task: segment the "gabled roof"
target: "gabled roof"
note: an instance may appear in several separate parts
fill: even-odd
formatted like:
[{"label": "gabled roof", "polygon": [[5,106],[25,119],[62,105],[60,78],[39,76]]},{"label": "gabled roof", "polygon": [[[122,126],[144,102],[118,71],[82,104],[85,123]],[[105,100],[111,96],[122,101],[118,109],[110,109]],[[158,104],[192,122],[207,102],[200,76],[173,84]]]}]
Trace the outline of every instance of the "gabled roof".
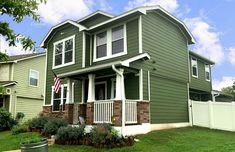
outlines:
[{"label": "gabled roof", "polygon": [[7,87],[5,86],[15,85],[18,83],[15,81],[0,81],[0,86]]},{"label": "gabled roof", "polygon": [[90,18],[99,14],[100,14],[107,17],[112,18],[114,17],[112,14],[99,10],[86,16],[82,18],[77,21],[79,23],[84,21]]},{"label": "gabled roof", "polygon": [[210,59],[204,57],[192,51],[189,51],[189,55],[190,54],[200,59],[205,61],[210,64],[214,65],[215,63],[215,62],[210,60]]},{"label": "gabled roof", "polygon": [[81,31],[85,29],[86,29],[86,27],[77,23],[77,22],[71,20],[67,20],[63,22],[52,27],[50,30],[47,34],[42,41],[40,45],[41,47],[45,47],[44,44],[45,42],[53,31],[54,30],[57,28],[66,24],[70,24],[75,26],[79,28],[79,31]]},{"label": "gabled roof", "polygon": [[33,58],[45,55],[45,52],[40,52],[42,53],[35,53],[27,54],[19,55],[9,56],[8,60],[6,61],[1,61],[0,59],[0,63],[7,63],[16,62],[24,60]]}]

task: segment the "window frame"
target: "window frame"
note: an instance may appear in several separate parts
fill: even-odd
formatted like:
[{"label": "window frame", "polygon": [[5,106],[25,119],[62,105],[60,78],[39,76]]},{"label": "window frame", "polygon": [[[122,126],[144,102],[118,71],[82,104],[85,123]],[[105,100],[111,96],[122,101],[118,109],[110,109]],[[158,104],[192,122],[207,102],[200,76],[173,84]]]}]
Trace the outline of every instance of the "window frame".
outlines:
[{"label": "window frame", "polygon": [[[55,69],[63,67],[70,65],[75,64],[75,35],[74,35],[67,37],[61,40],[57,41],[53,43],[53,60],[52,69]],[[70,40],[68,39],[72,39],[73,45],[72,60],[71,62],[65,63],[65,41]],[[55,66],[55,46],[60,43],[61,43],[62,43],[62,64],[58,65]]]},{"label": "window frame", "polygon": [[[32,69],[30,69],[29,72],[29,86],[32,87],[38,87],[39,85],[39,71]],[[36,72],[37,74],[37,85],[35,86],[36,85],[32,85],[30,84],[31,72]]]},{"label": "window frame", "polygon": [[[191,73],[193,77],[198,78],[198,61],[197,58],[191,57],[191,69],[192,73]],[[196,73],[197,75],[194,75],[193,72],[193,66],[192,61],[195,60],[196,62]]]},{"label": "window frame", "polygon": [[[116,25],[109,28],[104,29],[99,31],[94,34],[94,38],[93,55],[93,62],[96,62],[104,60],[113,58],[127,54],[127,40],[126,23],[122,23],[117,25]],[[123,41],[124,48],[123,52],[117,53],[116,54],[112,54],[112,29],[117,28],[115,27],[120,27],[118,26],[123,26],[123,39],[124,43]],[[103,57],[97,58],[96,49],[97,48],[96,43],[96,35],[104,32],[106,31],[107,41],[106,43],[107,47],[106,46],[107,55]]]},{"label": "window frame", "polygon": [[[211,81],[211,78],[210,65],[208,64],[203,65],[205,66],[205,80],[209,82]],[[209,79],[207,79],[207,71],[209,74]],[[208,67],[208,72],[207,69],[207,65]]]}]

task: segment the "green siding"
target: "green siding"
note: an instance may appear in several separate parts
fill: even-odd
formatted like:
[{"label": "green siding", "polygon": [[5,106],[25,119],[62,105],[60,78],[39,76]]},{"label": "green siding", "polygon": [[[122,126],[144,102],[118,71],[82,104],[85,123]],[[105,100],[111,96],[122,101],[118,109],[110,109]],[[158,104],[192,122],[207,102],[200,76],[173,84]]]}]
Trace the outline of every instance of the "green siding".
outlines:
[{"label": "green siding", "polygon": [[148,65],[152,73],[160,75],[164,77],[167,77],[171,79],[175,79],[179,81],[188,82],[188,60],[187,41],[182,32],[177,26],[157,13],[158,12],[153,12],[143,16],[142,20],[143,24],[143,50],[149,53],[151,57],[151,61]]},{"label": "green siding", "polygon": [[85,54],[85,66],[89,66],[90,64],[90,45],[91,41],[90,40],[91,36],[87,35],[86,36],[86,43],[85,48],[86,46],[85,51],[86,51]]},{"label": "green siding", "polygon": [[193,56],[193,57],[197,59],[198,67],[198,78],[193,77],[192,74],[191,69],[192,71],[191,66],[191,57],[192,57],[190,54],[190,75],[191,77],[190,88],[203,91],[210,92],[212,91],[212,88],[211,81],[206,81],[205,74],[205,65],[206,63],[204,61],[197,58]]},{"label": "green siding", "polygon": [[134,74],[127,74],[129,75],[125,75],[125,89],[126,99],[139,99],[139,76],[135,76]]},{"label": "green siding", "polygon": [[103,22],[111,18],[106,16],[105,16],[101,14],[98,14],[94,16],[89,18],[90,19],[87,19],[79,23],[89,28],[90,27]]},{"label": "green siding", "polygon": [[[70,36],[75,35],[75,64],[55,69],[53,71],[57,74],[63,73],[80,69],[82,66],[82,49],[83,43],[82,45],[83,35],[81,31],[80,33],[78,28],[71,25],[65,25],[67,26],[63,26],[57,29],[55,33],[52,37],[50,41],[49,41],[47,53],[47,66],[46,91],[46,104],[50,104],[51,102],[51,90],[52,92],[51,86],[55,85],[53,80],[54,76],[52,71],[53,59],[53,43],[57,41],[61,40]],[[74,87],[75,93],[75,102],[81,102],[81,82],[76,82]],[[65,80],[61,83],[66,83],[66,80]],[[60,34],[63,33],[63,35]]]},{"label": "green siding", "polygon": [[[17,85],[14,86],[15,91],[16,89],[15,95],[18,96],[32,98],[43,99],[44,91],[44,87],[45,69],[45,55],[43,55],[43,56],[17,62],[18,63],[14,64],[14,69],[13,80],[17,82]],[[36,87],[29,86],[29,77],[30,69],[35,70],[39,72],[39,79],[38,86]]]},{"label": "green siding", "polygon": [[154,75],[151,75],[151,100],[150,104],[151,110],[151,123],[171,123],[184,122],[188,122],[188,112],[187,99],[188,101],[187,94],[187,85],[185,84],[174,81],[168,80],[170,79],[165,79],[158,77]]},{"label": "green siding", "polygon": [[[110,62],[115,61],[117,61],[124,58],[130,57],[134,55],[137,55],[139,51],[139,47],[138,34],[138,20],[136,19],[131,21],[130,21],[126,23],[126,27],[127,43],[127,54],[125,55],[121,55],[123,56],[116,57],[109,59],[96,62],[93,63],[93,65],[101,64]],[[94,45],[92,48],[93,51],[94,47]],[[93,54],[92,57],[93,59]]]}]

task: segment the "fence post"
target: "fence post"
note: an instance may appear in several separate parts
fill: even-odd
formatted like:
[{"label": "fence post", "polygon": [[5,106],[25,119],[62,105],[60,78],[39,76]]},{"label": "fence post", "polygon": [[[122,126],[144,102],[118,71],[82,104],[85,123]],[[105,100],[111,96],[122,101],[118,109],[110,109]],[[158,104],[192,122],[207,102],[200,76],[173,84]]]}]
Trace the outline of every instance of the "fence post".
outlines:
[{"label": "fence post", "polygon": [[209,111],[209,123],[210,129],[213,129],[214,127],[214,123],[213,110],[213,102],[209,100],[208,103],[208,105],[209,109],[208,107]]},{"label": "fence post", "polygon": [[193,125],[192,116],[192,100],[189,99],[188,101],[188,105],[189,119],[189,125],[192,126]]},{"label": "fence post", "polygon": [[235,102],[233,101],[232,100],[231,106],[232,110],[231,108],[232,112],[232,121],[233,127],[233,131],[235,131]]}]

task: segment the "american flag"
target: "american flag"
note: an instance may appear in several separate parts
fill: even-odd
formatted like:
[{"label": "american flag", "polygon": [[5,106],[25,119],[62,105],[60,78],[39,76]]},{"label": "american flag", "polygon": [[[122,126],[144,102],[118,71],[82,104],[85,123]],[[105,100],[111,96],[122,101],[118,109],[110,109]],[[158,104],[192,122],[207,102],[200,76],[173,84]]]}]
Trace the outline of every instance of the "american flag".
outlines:
[{"label": "american flag", "polygon": [[54,74],[54,89],[55,93],[58,93],[60,91],[61,85],[61,81],[59,77],[58,78],[56,74]]}]

